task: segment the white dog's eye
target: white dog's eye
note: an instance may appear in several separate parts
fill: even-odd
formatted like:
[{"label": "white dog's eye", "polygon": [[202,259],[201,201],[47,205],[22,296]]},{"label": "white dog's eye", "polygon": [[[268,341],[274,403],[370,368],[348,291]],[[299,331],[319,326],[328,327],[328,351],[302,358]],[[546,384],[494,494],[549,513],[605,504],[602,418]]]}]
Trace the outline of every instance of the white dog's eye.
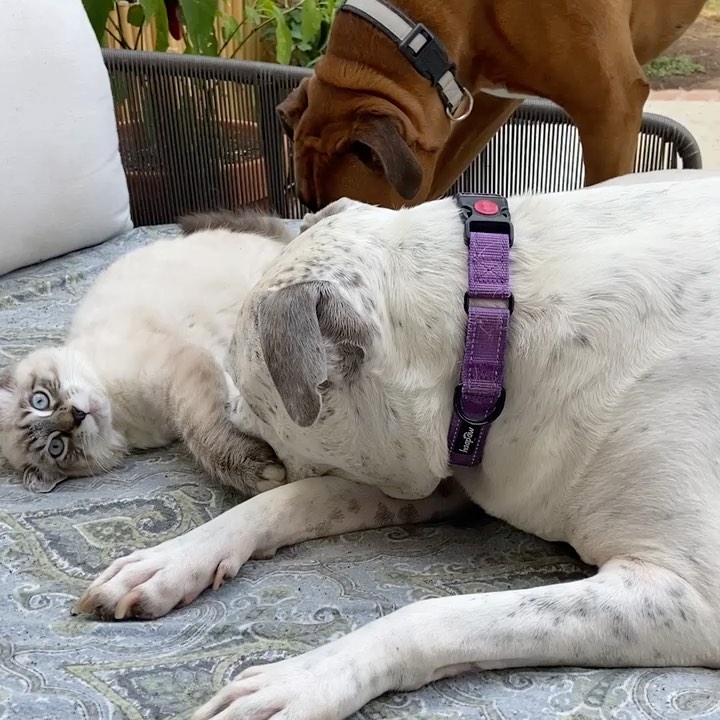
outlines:
[{"label": "white dog's eye", "polygon": [[30,401],[33,408],[40,411],[44,411],[48,409],[50,405],[50,399],[46,392],[41,391],[37,391],[32,394]]},{"label": "white dog's eye", "polygon": [[56,458],[60,457],[64,453],[65,449],[66,443],[65,439],[59,435],[55,435],[50,441],[47,447],[47,451],[51,457]]}]

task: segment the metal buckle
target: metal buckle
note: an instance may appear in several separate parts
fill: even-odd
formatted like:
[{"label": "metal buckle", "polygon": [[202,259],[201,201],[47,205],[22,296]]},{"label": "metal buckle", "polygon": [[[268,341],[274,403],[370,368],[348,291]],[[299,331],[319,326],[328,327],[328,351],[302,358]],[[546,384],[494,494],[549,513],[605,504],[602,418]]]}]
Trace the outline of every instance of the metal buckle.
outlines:
[{"label": "metal buckle", "polygon": [[[453,122],[460,122],[468,118],[473,111],[474,103],[474,98],[470,92],[464,87],[460,86],[463,93],[463,100],[453,112],[446,104],[445,109],[447,117]],[[458,114],[463,106],[464,104],[466,109],[462,113]]]},{"label": "metal buckle", "polygon": [[[515,302],[514,296],[511,292],[508,298],[471,298],[478,300],[486,300],[490,301],[495,300],[498,302],[505,300],[507,303],[507,308],[511,316],[514,310]],[[469,312],[470,303],[471,299],[467,290],[464,295],[464,299],[463,303],[466,314]]]},{"label": "metal buckle", "polygon": [[505,388],[501,386],[501,392],[494,406],[485,418],[479,419],[473,419],[466,415],[462,409],[462,399],[463,383],[459,383],[455,388],[453,402],[455,412],[465,423],[473,427],[481,427],[489,424],[495,421],[500,415],[504,409],[506,398]]}]

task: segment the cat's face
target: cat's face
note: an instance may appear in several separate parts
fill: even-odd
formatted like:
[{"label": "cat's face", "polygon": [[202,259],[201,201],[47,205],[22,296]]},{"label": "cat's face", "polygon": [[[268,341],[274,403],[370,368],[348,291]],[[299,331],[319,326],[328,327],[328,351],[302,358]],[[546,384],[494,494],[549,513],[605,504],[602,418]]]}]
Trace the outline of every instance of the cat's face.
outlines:
[{"label": "cat's face", "polygon": [[0,372],[0,450],[14,467],[23,474],[23,483],[34,491],[48,492],[65,478],[88,476],[106,471],[118,463],[124,450],[112,428],[111,407],[108,397],[97,378],[80,356],[67,348],[48,348],[35,351],[9,368]]}]

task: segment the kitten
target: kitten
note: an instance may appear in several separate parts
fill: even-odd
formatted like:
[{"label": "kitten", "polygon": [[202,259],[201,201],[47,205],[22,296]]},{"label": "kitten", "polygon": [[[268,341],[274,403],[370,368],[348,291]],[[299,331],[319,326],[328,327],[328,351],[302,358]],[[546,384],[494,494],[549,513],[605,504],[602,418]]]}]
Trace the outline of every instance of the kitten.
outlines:
[{"label": "kitten", "polygon": [[284,483],[285,473],[269,445],[240,431],[231,415],[239,393],[224,370],[224,361],[235,326],[239,307],[254,284],[291,238],[286,226],[277,218],[214,213],[180,219],[185,236],[156,242],[126,254],[103,271],[76,310],[65,345],[38,349],[0,373],[0,450],[23,477],[24,485],[37,492],[48,492],[66,478],[96,475],[119,465],[130,450],[162,447],[180,438],[209,475],[250,495]]}]

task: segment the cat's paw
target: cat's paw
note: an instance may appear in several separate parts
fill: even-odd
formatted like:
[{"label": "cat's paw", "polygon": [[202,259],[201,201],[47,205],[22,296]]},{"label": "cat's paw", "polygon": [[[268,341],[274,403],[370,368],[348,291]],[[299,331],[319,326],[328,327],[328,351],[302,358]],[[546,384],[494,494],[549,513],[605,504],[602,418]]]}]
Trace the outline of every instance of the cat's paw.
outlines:
[{"label": "cat's paw", "polygon": [[242,429],[243,424],[246,420],[246,410],[242,395],[237,394],[225,403],[225,409],[230,419],[234,424]]},{"label": "cat's paw", "polygon": [[258,460],[248,457],[244,464],[243,472],[226,474],[223,478],[224,483],[239,490],[249,497],[267,491],[285,484],[287,479],[285,468],[276,459]]},{"label": "cat's paw", "polygon": [[215,454],[205,452],[201,458],[204,466],[210,474],[223,484],[234,488],[249,497],[262,493],[285,484],[287,479],[286,470],[269,444],[260,439],[242,432],[235,432],[223,447]]},{"label": "cat's paw", "polygon": [[262,479],[260,491],[263,492],[286,483],[286,471],[283,466],[275,463],[268,463],[262,472]]}]

